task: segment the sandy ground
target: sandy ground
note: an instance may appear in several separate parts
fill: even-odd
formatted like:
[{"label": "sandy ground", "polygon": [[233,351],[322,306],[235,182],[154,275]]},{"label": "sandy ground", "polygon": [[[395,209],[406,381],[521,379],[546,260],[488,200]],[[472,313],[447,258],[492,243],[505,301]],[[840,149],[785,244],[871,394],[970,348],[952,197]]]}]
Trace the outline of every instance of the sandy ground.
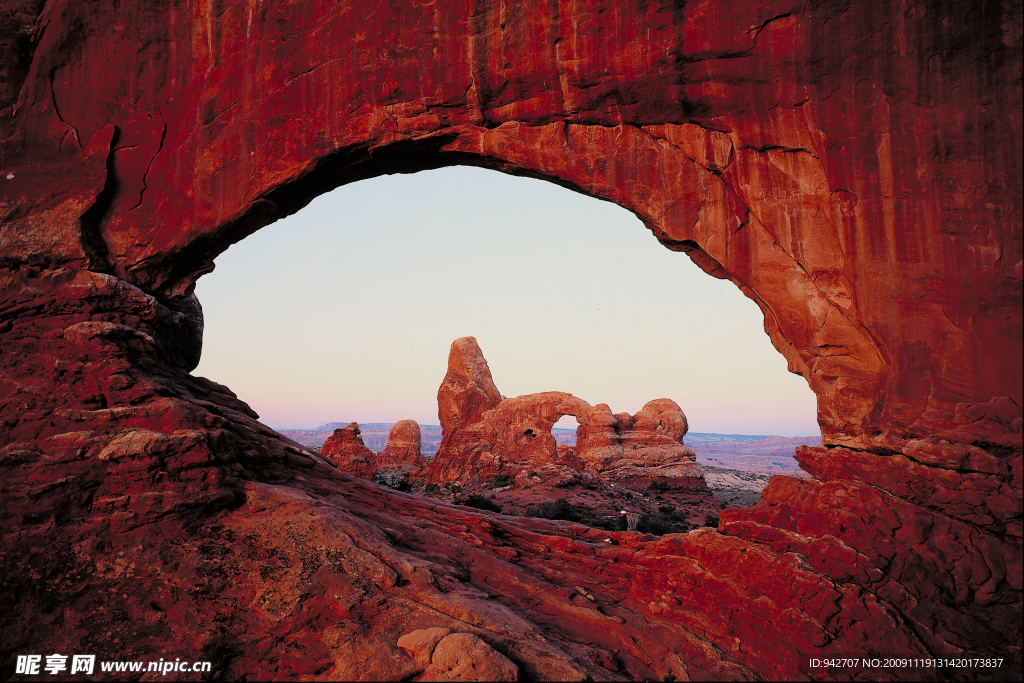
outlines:
[{"label": "sandy ground", "polygon": [[760,492],[768,483],[770,475],[760,473],[702,465],[706,482],[716,498],[731,507],[749,507],[760,500]]}]

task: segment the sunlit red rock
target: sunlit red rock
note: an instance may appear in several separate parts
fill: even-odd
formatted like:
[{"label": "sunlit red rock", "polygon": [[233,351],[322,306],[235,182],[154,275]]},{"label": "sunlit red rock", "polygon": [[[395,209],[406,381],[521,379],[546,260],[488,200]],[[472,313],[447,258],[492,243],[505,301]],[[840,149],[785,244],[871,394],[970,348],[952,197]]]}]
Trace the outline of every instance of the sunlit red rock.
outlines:
[{"label": "sunlit red rock", "polygon": [[395,423],[390,432],[386,446],[383,452],[376,454],[376,463],[378,468],[387,470],[420,468],[426,466],[426,461],[420,450],[421,444],[421,435],[418,423],[412,420],[402,420]]},{"label": "sunlit red rock", "polygon": [[[651,401],[635,415],[612,415],[606,403],[595,407],[565,392],[547,392],[510,398],[501,398],[486,361],[474,337],[454,340],[450,349],[448,371],[439,390],[438,398],[443,434],[440,450],[427,468],[426,475],[431,482],[464,484],[499,475],[518,479],[531,472],[542,472],[544,479],[557,486],[577,479],[576,472],[585,472],[638,489],[648,489],[654,482],[667,489],[708,491],[694,453],[682,443],[687,427],[686,415],[670,398]],[[559,446],[550,432],[554,424],[563,416],[573,415],[579,423],[576,447]],[[489,410],[479,410],[480,396],[488,396]],[[466,368],[479,369],[471,374]]]},{"label": "sunlit red rock", "polygon": [[[1021,651],[1022,166],[1020,3],[880,2],[497,3],[468,9],[460,3],[26,2],[0,8],[0,569],[0,654],[88,652],[112,661],[172,652],[213,661],[221,678],[411,678],[425,671],[397,642],[405,633],[434,627],[474,635],[534,679],[798,679],[806,675],[794,653],[1001,657],[1000,678],[1021,679]],[[823,447],[799,452],[813,479],[776,477],[753,509],[723,512],[721,529],[657,538],[479,513],[401,494],[350,477],[264,426],[227,388],[188,373],[198,363],[202,323],[192,286],[226,247],[344,182],[460,163],[544,178],[633,211],[662,244],[739,287],[764,313],[767,336],[817,394]],[[468,366],[446,391],[470,412],[442,413],[442,422],[473,423],[502,399]],[[664,299],[666,316],[679,292],[636,292]],[[991,672],[971,669],[956,675],[991,680]],[[482,393],[464,396],[470,379]]]},{"label": "sunlit red rock", "polygon": [[636,489],[647,489],[653,484],[667,490],[706,490],[707,487],[693,450],[683,445],[683,438],[688,428],[686,416],[672,399],[657,399],[649,402],[634,415],[612,415],[607,404],[598,404],[586,423],[581,422],[575,451],[587,470],[607,480],[615,481]]},{"label": "sunlit red rock", "polygon": [[364,479],[371,479],[379,468],[376,455],[365,446],[362,440],[357,422],[353,422],[344,427],[336,429],[331,437],[326,440],[321,450],[321,454],[341,472]]}]

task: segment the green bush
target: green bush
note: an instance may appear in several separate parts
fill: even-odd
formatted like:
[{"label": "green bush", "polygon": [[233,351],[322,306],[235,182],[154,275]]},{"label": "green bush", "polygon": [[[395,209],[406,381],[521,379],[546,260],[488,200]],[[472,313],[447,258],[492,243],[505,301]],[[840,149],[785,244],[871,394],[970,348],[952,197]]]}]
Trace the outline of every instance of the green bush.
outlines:
[{"label": "green bush", "polygon": [[459,500],[453,501],[457,504],[484,510],[486,510],[500,513],[502,509],[500,506],[488,499],[478,494],[473,494],[463,500]]},{"label": "green bush", "polygon": [[424,488],[424,493],[429,494],[436,494],[440,493],[440,486],[435,483],[427,483]]},{"label": "green bush", "polygon": [[720,521],[718,517],[710,515],[707,515],[703,526],[717,528]]},{"label": "green bush", "polygon": [[485,486],[489,488],[499,488],[508,486],[514,483],[514,479],[510,475],[502,473],[493,476],[489,478]]},{"label": "green bush", "polygon": [[618,518],[598,517],[592,509],[581,505],[573,505],[565,498],[559,498],[553,503],[545,503],[538,505],[530,505],[523,512],[524,516],[544,518],[545,519],[562,520],[580,523],[593,527],[613,531],[617,529]]},{"label": "green bush", "polygon": [[406,477],[405,473],[390,471],[378,471],[372,476],[372,481],[380,485],[387,486],[396,490],[407,492],[412,488]]},{"label": "green bush", "polygon": [[637,524],[637,530],[647,534],[662,535],[672,533],[686,533],[689,529],[689,523],[686,515],[677,511],[675,507],[670,505],[661,505],[656,514],[643,514]]},{"label": "green bush", "polygon": [[544,503],[540,505],[534,505],[528,506],[526,512],[527,516],[539,517],[546,519],[561,520],[579,522],[582,516],[577,508],[569,503],[565,497],[557,499],[554,503]]}]

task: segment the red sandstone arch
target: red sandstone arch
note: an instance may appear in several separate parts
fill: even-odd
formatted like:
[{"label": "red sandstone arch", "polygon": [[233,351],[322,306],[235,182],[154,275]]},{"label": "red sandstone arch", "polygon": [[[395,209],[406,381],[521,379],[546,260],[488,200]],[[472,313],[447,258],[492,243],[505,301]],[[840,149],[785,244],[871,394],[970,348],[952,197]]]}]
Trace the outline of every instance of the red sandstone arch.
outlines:
[{"label": "red sandstone arch", "polygon": [[[3,650],[95,643],[113,656],[120,650],[82,634],[109,631],[139,654],[200,631],[204,649],[224,656],[229,673],[352,673],[330,637],[306,643],[303,658],[289,654],[284,632],[316,633],[335,623],[369,623],[351,642],[391,646],[365,670],[404,674],[410,665],[393,651],[397,624],[350,616],[380,598],[390,614],[427,619],[416,605],[442,605],[527,669],[543,673],[515,586],[528,581],[545,598],[534,619],[569,672],[794,677],[797,664],[779,659],[780,647],[835,652],[878,645],[908,652],[1004,654],[1019,674],[1021,583],[1021,124],[1019,3],[977,8],[971,3],[808,5],[787,2],[374,4],[354,2],[81,3],[24,1],[7,3],[0,112],[0,245],[2,256],[0,448],[5,500],[5,575],[13,577]],[[591,623],[564,605],[565,571],[593,553],[578,530],[512,525],[407,501],[382,504],[373,488],[345,481],[268,430],[223,387],[186,375],[197,359],[201,318],[187,294],[221,249],[342,182],[456,163],[541,177],[619,204],[635,212],[668,248],[686,252],[711,275],[729,278],[762,307],[771,340],[817,393],[825,446],[797,454],[815,480],[774,479],[761,506],[723,515],[722,534],[634,545],[624,583],[599,595],[609,613]],[[233,559],[246,530],[297,563],[315,551],[279,534],[284,519],[297,520],[343,558],[301,581],[311,599],[298,600],[279,578],[238,579],[245,608],[181,597],[184,584],[245,575],[266,558]],[[431,557],[409,523],[383,510],[402,506],[436,525],[434,542],[474,560]],[[117,551],[136,555],[145,590],[167,594],[147,613],[137,575],[118,568]],[[277,634],[269,670],[238,649],[254,646],[254,633]],[[588,626],[635,646],[579,645]],[[538,533],[555,552],[540,565],[528,557]],[[757,624],[740,624],[719,604],[725,594]],[[189,549],[180,562],[161,554],[170,538]],[[49,636],[41,624],[60,616],[73,626]],[[618,572],[616,561],[597,553],[593,570]],[[467,623],[464,604],[474,599],[486,617]],[[81,588],[127,596],[99,602]],[[494,591],[489,602],[458,583]]]}]

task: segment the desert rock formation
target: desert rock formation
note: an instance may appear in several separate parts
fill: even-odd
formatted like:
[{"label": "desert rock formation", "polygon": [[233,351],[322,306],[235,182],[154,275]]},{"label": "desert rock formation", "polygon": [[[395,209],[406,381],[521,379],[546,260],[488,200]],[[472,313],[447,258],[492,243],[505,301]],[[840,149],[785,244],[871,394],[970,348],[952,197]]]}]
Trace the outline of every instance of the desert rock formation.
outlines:
[{"label": "desert rock formation", "polygon": [[[595,407],[565,392],[547,392],[510,398],[501,397],[479,345],[473,336],[454,340],[449,353],[448,370],[438,392],[439,414],[443,429],[442,446],[425,471],[429,481],[440,483],[465,483],[499,475],[526,480],[534,472],[541,472],[547,479],[572,480],[575,472],[585,472],[643,490],[655,482],[669,489],[708,491],[693,451],[682,444],[688,426],[684,412],[669,398],[650,401],[635,415],[613,415],[605,403]],[[564,415],[574,415],[579,423],[575,448],[557,445],[551,433],[552,426]]]},{"label": "desert rock formation", "polygon": [[[396,678],[426,671],[397,641],[412,631],[435,628],[471,634],[535,679],[803,678],[800,654],[873,653],[1002,658],[1001,678],[1022,677],[1022,197],[1021,4],[876,0],[812,4],[784,1],[489,3],[243,2],[10,0],[0,15],[0,447],[0,654],[92,652],[100,659],[130,660],[174,651],[212,661],[223,678]],[[513,519],[420,500],[343,475],[321,458],[269,429],[227,387],[190,375],[201,354],[202,314],[193,286],[227,247],[343,183],[465,163],[545,179],[619,205],[637,215],[661,244],[736,285],[761,308],[772,343],[817,394],[823,445],[797,453],[810,478],[775,477],[751,509],[723,511],[719,529],[653,538],[626,532],[607,539],[570,523]],[[470,423],[501,399],[486,393],[468,402]],[[976,667],[955,672],[967,680],[993,677]]]},{"label": "desert rock formation", "polygon": [[401,420],[393,426],[389,435],[387,444],[383,452],[376,454],[378,468],[391,470],[398,469],[412,469],[426,466],[426,461],[420,450],[421,444],[421,436],[419,424],[412,420]]},{"label": "desert rock formation", "polygon": [[669,399],[657,399],[649,402],[634,415],[612,413],[607,404],[597,404],[585,422],[580,424],[575,452],[588,471],[637,489],[645,489],[656,483],[667,489],[700,490],[707,489],[693,450],[683,445],[683,440],[688,428],[686,416],[676,403]]},{"label": "desert rock formation", "polygon": [[371,479],[379,468],[377,456],[364,445],[360,433],[359,426],[355,421],[343,427],[336,429],[331,437],[326,440],[321,450],[321,455],[334,465],[341,472],[364,479]]}]

